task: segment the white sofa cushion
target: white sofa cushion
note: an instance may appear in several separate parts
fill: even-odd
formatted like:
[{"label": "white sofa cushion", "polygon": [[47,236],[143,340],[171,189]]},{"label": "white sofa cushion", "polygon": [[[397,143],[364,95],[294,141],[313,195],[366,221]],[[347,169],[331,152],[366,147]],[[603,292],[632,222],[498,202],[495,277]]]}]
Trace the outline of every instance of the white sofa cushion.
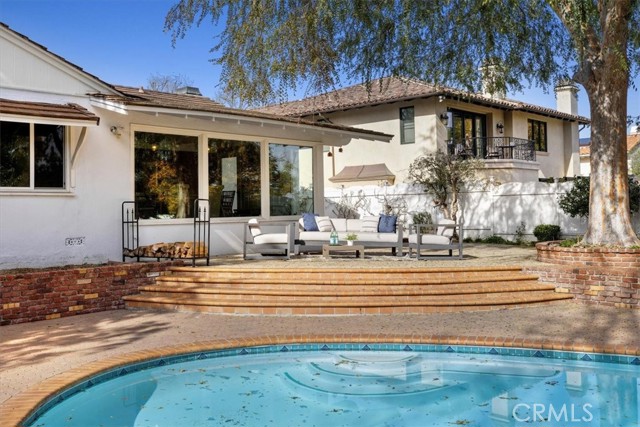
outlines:
[{"label": "white sofa cushion", "polygon": [[[422,234],[422,238],[421,245],[449,245],[451,241],[450,237],[440,235],[430,234]],[[418,234],[410,234],[408,240],[410,244],[417,244],[418,238]]]},{"label": "white sofa cushion", "polygon": [[249,230],[252,236],[255,237],[261,234],[263,234],[262,233],[258,219],[254,218],[253,218],[248,221],[248,224]]},{"label": "white sofa cushion", "polygon": [[331,232],[320,232],[300,231],[299,236],[300,240],[306,241],[321,242],[326,242],[328,245],[329,241]]},{"label": "white sofa cushion", "polygon": [[316,223],[320,232],[329,232],[333,230],[333,225],[331,219],[330,220],[328,216],[321,217],[319,216],[314,219],[316,219]]},{"label": "white sofa cushion", "polygon": [[438,223],[437,234],[443,236],[449,237],[449,238],[453,237],[454,231],[455,229],[452,227],[447,227],[439,226],[442,224],[450,225],[454,225],[455,221],[447,219],[441,219]]},{"label": "white sofa cushion", "polygon": [[267,234],[262,234],[254,237],[253,239],[255,244],[259,245],[264,244],[284,244],[288,243],[288,237],[287,233],[265,233]]},{"label": "white sofa cushion", "polygon": [[333,229],[339,232],[343,232],[347,231],[347,228],[348,220],[344,218],[331,218],[331,221],[333,225]]},{"label": "white sofa cushion", "polygon": [[363,232],[377,233],[378,229],[379,217],[375,216],[365,216],[361,218],[361,227],[360,231]]},{"label": "white sofa cushion", "polygon": [[379,233],[357,232],[358,237],[357,240],[361,242],[370,243],[393,243],[398,241],[398,235],[395,233]]}]

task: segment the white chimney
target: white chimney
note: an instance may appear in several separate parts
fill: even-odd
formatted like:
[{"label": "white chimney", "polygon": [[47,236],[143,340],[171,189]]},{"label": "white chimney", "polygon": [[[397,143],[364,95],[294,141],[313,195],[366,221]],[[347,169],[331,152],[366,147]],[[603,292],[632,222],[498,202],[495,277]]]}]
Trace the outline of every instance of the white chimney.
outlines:
[{"label": "white chimney", "polygon": [[560,112],[574,115],[578,115],[578,96],[577,98],[578,89],[577,85],[570,81],[564,81],[558,83],[555,88],[557,106],[557,110]]},{"label": "white chimney", "polygon": [[506,89],[504,86],[504,81],[499,74],[501,71],[499,66],[494,64],[495,65],[483,65],[480,69],[482,77],[482,95],[488,98],[501,99],[506,99]]}]

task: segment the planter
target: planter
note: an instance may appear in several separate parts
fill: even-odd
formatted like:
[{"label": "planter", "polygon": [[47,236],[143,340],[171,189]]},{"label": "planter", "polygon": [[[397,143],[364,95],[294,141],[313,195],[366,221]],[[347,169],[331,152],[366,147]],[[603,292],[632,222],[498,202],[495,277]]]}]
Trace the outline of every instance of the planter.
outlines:
[{"label": "planter", "polygon": [[548,265],[530,266],[524,267],[523,271],[538,275],[540,281],[556,284],[556,292],[570,293],[574,295],[575,301],[590,304],[605,305],[623,308],[640,308],[640,249],[606,248],[601,247],[581,248],[567,248],[559,246],[559,242],[543,242],[536,245],[538,260]]},{"label": "planter", "polygon": [[353,240],[348,240],[347,243],[348,246],[353,246],[354,242]]}]

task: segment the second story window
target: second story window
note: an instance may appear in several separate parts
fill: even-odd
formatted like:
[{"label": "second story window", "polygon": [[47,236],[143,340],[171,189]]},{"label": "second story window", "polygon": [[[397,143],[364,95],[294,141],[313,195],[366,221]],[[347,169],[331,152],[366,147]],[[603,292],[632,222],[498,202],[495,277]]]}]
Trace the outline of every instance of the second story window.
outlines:
[{"label": "second story window", "polygon": [[547,123],[535,120],[528,120],[528,139],[534,141],[534,146],[536,151],[540,151],[547,152]]},{"label": "second story window", "polygon": [[410,144],[415,143],[415,132],[414,111],[414,107],[400,108],[400,136],[401,144]]}]

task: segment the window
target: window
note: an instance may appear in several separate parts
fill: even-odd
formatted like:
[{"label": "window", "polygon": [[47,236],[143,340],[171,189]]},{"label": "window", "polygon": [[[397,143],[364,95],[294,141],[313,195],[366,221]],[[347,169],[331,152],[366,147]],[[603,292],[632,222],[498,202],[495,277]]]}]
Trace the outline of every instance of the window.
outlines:
[{"label": "window", "polygon": [[208,143],[209,173],[209,198],[211,205],[211,217],[248,216],[259,216],[261,212],[261,190],[260,143],[256,142],[214,139],[209,139]]},{"label": "window", "polygon": [[289,215],[299,215],[306,212],[313,212],[313,151],[311,147],[275,144],[269,144],[270,203],[270,215],[274,216]]},{"label": "window", "polygon": [[414,107],[400,108],[400,128],[401,144],[410,144],[415,143],[415,134],[414,111]]},{"label": "window", "polygon": [[65,189],[65,126],[8,122],[2,121],[0,125],[0,187],[19,188],[54,189]]},{"label": "window", "polygon": [[534,146],[536,151],[547,151],[547,124],[544,122],[533,120],[528,120],[528,139],[534,141]]},{"label": "window", "polygon": [[198,195],[198,138],[194,136],[188,136],[142,132],[135,132],[135,196],[138,206],[140,218],[155,218],[159,219],[178,218],[185,218],[193,216],[193,203]]}]

